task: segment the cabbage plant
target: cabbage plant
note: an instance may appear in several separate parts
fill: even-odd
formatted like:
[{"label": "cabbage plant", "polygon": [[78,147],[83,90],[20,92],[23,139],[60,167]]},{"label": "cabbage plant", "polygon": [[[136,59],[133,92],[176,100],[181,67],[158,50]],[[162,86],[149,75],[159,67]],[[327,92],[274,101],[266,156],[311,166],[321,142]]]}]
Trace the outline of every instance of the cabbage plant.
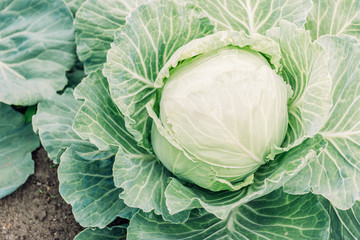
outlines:
[{"label": "cabbage plant", "polygon": [[17,105],[26,106],[33,105],[44,99],[48,98],[66,86],[67,79],[64,73],[74,65],[75,58],[74,49],[75,49],[74,38],[73,17],[66,4],[60,0],[51,1],[39,0],[33,1],[11,0],[4,0],[0,2],[0,101],[10,105]]},{"label": "cabbage plant", "polygon": [[[74,23],[78,58],[83,62],[86,76],[77,87],[40,103],[33,125],[51,159],[60,162],[59,171],[60,191],[64,199],[72,205],[76,220],[87,229],[75,239],[108,238],[147,239],[358,239],[360,235],[359,213],[360,99],[359,43],[360,4],[356,1],[334,1],[302,0],[286,1],[264,0],[251,1],[233,0],[220,1],[214,0],[147,0],[130,1],[120,0],[86,0],[76,11]],[[130,224],[108,227],[117,217],[128,219]]]}]

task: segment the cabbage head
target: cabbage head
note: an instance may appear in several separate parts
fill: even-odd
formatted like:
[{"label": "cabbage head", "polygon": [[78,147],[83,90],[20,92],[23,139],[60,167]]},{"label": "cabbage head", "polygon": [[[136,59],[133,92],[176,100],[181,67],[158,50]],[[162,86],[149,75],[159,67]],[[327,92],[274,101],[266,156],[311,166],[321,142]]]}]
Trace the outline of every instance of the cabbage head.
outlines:
[{"label": "cabbage head", "polygon": [[[237,189],[250,183],[257,168],[266,162],[266,158],[274,146],[280,147],[284,139],[288,123],[287,101],[290,96],[289,88],[283,80],[271,67],[265,58],[259,53],[249,49],[227,46],[187,59],[171,70],[161,93],[161,99],[159,104],[161,121],[163,128],[162,132],[166,132],[170,141],[158,131],[157,125],[153,123],[151,135],[152,145],[156,154],[162,163],[173,173],[177,176],[211,190]],[[198,171],[206,171],[199,175]]]}]

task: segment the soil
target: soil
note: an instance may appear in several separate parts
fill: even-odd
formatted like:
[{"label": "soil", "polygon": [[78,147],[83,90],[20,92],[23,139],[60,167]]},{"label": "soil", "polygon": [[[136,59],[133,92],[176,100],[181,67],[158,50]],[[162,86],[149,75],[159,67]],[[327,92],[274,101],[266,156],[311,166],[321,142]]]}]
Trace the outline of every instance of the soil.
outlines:
[{"label": "soil", "polygon": [[83,229],[75,220],[72,214],[71,207],[61,197],[58,191],[59,187],[59,183],[57,177],[57,165],[55,165],[48,159],[46,151],[42,147],[31,153],[35,162],[35,174],[29,177],[26,183],[18,189],[12,194],[0,200],[0,240],[41,240],[45,239],[64,240],[72,239]]}]

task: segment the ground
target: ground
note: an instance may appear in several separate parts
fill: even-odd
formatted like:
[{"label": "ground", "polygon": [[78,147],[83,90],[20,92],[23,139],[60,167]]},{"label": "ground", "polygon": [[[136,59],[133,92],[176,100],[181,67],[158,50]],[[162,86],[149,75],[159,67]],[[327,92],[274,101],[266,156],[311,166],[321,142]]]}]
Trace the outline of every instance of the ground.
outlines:
[{"label": "ground", "polygon": [[48,159],[47,154],[42,147],[33,152],[33,158],[35,162],[35,174],[29,177],[26,183],[12,194],[0,200],[0,240],[40,240],[45,239],[64,240],[73,239],[76,234],[80,232],[82,228],[75,220],[71,211],[71,206],[66,203],[61,197],[58,191],[59,187],[59,183],[57,179],[57,167]]}]

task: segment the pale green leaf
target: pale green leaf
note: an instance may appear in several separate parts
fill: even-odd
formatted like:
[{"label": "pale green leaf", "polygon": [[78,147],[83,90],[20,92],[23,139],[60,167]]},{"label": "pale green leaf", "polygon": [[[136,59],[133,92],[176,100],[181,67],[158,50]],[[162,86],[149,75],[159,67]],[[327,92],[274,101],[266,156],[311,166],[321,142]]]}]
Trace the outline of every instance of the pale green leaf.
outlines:
[{"label": "pale green leaf", "polygon": [[194,4],[207,12],[208,16],[215,24],[217,30],[227,30],[244,31],[248,34],[258,33],[263,34],[270,28],[278,26],[280,20],[286,20],[291,22],[300,27],[304,24],[307,13],[311,10],[312,2],[308,0],[247,0],[184,0],[186,2]]},{"label": "pale green leaf", "polygon": [[310,31],[312,39],[316,39],[323,35],[329,34],[332,35],[338,35],[345,34],[354,36],[360,38],[360,2],[357,0],[313,0],[314,5],[307,17],[306,21],[305,28]]},{"label": "pale green leaf", "polygon": [[154,211],[157,214],[161,215],[166,220],[173,222],[183,222],[189,217],[189,211],[187,211],[173,215],[170,214],[167,207],[164,194],[166,186],[168,185],[169,178],[174,176],[160,163],[159,163],[155,157],[151,155],[140,155],[136,153],[125,153],[120,149],[116,156],[114,166],[114,182],[117,187],[124,189],[120,196],[128,206],[139,208],[146,212]]},{"label": "pale green leaf", "polygon": [[74,149],[81,150],[81,152],[86,151],[80,149],[85,148],[91,152],[93,145],[89,142],[81,139],[74,131],[72,127],[73,120],[82,103],[81,101],[75,100],[72,89],[68,89],[61,95],[53,95],[50,99],[42,101],[38,105],[38,109],[36,115],[33,116],[33,129],[39,134],[42,144],[47,152],[50,159],[54,161],[54,163],[59,163],[61,154],[70,146],[74,145]]},{"label": "pale green leaf", "polygon": [[74,129],[77,134],[84,139],[88,139],[101,150],[110,150],[115,154],[120,145],[125,152],[127,152],[143,154],[146,151],[138,147],[133,137],[126,129],[123,115],[121,113],[110,97],[107,80],[102,75],[101,70],[98,70],[92,73],[79,84],[75,90],[74,94],[76,98],[84,100],[83,104],[76,115],[73,124]]},{"label": "pale green leaf", "polygon": [[349,208],[353,205],[355,201],[360,199],[360,187],[359,183],[360,169],[360,92],[360,45],[359,40],[348,36],[324,36],[319,38],[318,42],[326,48],[330,57],[329,68],[332,79],[332,96],[334,104],[330,112],[327,116],[326,122],[320,133],[328,143],[328,145],[318,158],[300,175],[293,179],[291,183],[304,183],[295,185],[287,184],[286,191],[292,193],[304,192],[310,190],[314,193],[319,194],[330,200],[335,207],[344,210]]},{"label": "pale green leaf", "polygon": [[21,0],[2,0],[0,3],[0,101],[8,104],[23,105],[32,105],[55,94],[55,92],[62,89],[67,83],[65,72],[71,68],[75,61],[75,46],[74,39],[73,18],[71,12],[62,0],[54,0],[50,1],[44,0],[25,1]]},{"label": "pale green leaf", "polygon": [[87,74],[101,67],[106,61],[106,55],[114,38],[114,31],[124,26],[126,21],[125,19],[127,15],[139,5],[149,0],[134,0],[130,1],[126,0],[87,0],[77,12],[74,24],[76,31],[76,35],[77,53],[81,61],[84,62],[85,71]]},{"label": "pale green leaf", "polygon": [[114,157],[108,156],[102,159],[91,159],[85,158],[68,148],[62,155],[58,171],[60,185],[59,190],[66,202],[72,205],[75,218],[83,227],[96,227],[103,228],[113,221],[118,216],[129,219],[137,210],[128,207],[118,196],[123,191],[115,187],[113,182],[112,169],[114,161]]},{"label": "pale green leaf", "polygon": [[360,88],[360,41],[353,38],[343,36],[341,37],[334,37],[327,36],[319,38],[319,41],[327,50],[330,57],[329,67],[330,73],[333,79],[332,95],[334,104],[331,110],[326,123],[321,132],[328,144],[327,148],[320,156],[313,173],[316,176],[312,184],[314,193],[321,194],[330,200],[334,206],[341,209],[345,209],[351,207],[355,200],[360,200],[360,187],[359,183],[360,171]]},{"label": "pale green leaf", "polygon": [[161,218],[151,213],[149,214],[138,212],[132,219],[129,226],[127,239],[132,240],[149,239],[164,240],[174,239],[209,240],[243,240],[254,239],[261,240],[318,239],[327,239],[329,235],[329,218],[325,210],[317,200],[316,196],[311,194],[299,196],[288,195],[282,192],[282,190],[277,190],[263,197],[233,209],[225,219],[220,219],[209,213],[203,214],[193,212],[188,220],[182,224],[175,224],[163,221]]},{"label": "pale green leaf", "polygon": [[327,70],[328,57],[325,51],[321,45],[317,43],[312,43],[310,37],[309,33],[302,29],[298,28],[294,25],[285,21],[281,21],[279,30],[279,43],[281,50],[283,70],[282,76],[287,83],[291,85],[293,91],[293,95],[289,100],[288,106],[289,110],[289,126],[283,146],[287,148],[298,145],[306,138],[311,137],[318,133],[321,128],[324,124],[328,113],[332,105],[331,96],[331,79]]}]

